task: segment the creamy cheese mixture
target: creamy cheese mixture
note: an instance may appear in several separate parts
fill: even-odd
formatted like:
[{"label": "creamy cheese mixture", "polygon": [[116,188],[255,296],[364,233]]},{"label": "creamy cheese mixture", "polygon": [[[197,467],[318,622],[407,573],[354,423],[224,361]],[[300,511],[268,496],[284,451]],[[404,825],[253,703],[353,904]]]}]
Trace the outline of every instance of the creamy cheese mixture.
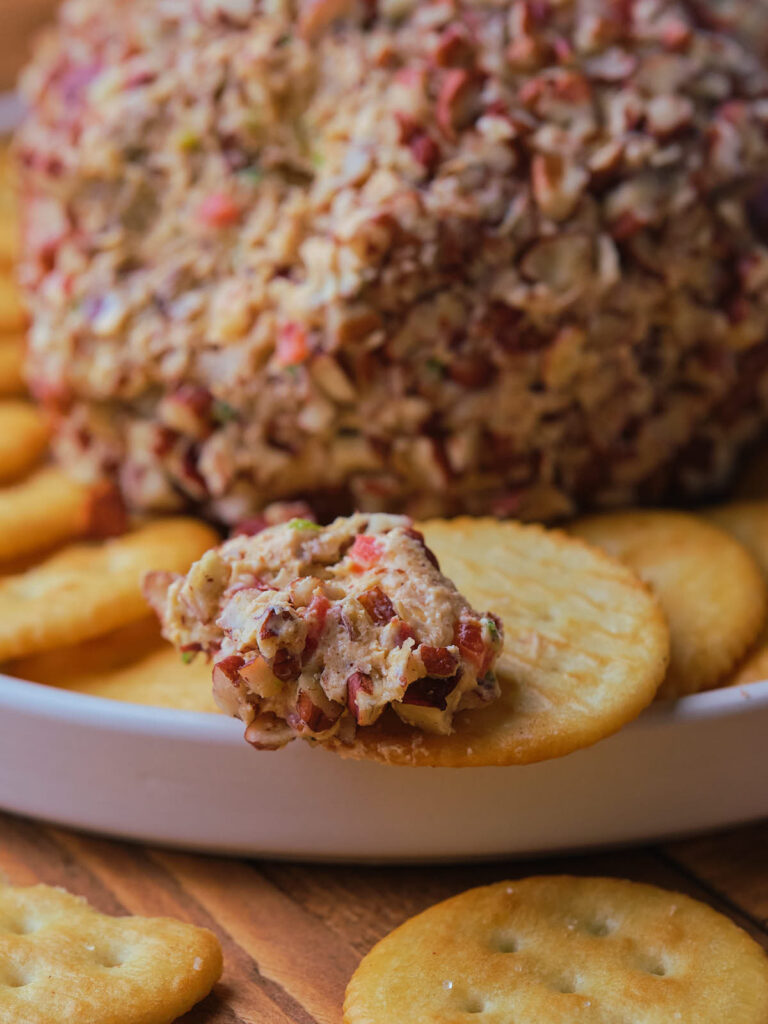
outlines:
[{"label": "creamy cheese mixture", "polygon": [[503,646],[502,625],[492,613],[477,614],[439,569],[436,559],[407,517],[357,514],[322,527],[306,519],[294,519],[251,536],[238,536],[205,554],[183,578],[155,572],[146,580],[146,594],[160,616],[165,636],[186,655],[204,652],[213,658],[214,696],[222,709],[246,722],[246,739],[259,748],[277,748],[297,736],[322,740],[338,735],[351,740],[356,728],[373,724],[388,706],[406,723],[432,732],[449,733],[456,710],[483,705],[499,696],[493,666]]}]

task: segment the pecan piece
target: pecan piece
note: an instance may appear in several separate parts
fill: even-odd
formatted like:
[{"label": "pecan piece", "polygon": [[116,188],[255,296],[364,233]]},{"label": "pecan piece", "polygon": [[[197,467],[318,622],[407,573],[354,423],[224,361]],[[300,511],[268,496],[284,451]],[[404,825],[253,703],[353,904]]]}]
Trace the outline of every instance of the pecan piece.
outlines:
[{"label": "pecan piece", "polygon": [[412,527],[408,527],[405,532],[408,536],[415,540],[423,547],[425,556],[430,563],[437,569],[441,569],[437,558],[433,551],[427,545],[424,536],[420,531]]},{"label": "pecan piece", "polygon": [[214,693],[219,694],[231,686],[239,687],[241,682],[239,670],[244,665],[244,659],[237,655],[232,655],[219,660],[213,665],[212,676]]},{"label": "pecan piece", "polygon": [[358,695],[360,691],[370,695],[373,691],[372,679],[366,674],[358,671],[350,675],[347,681],[347,705],[355,720],[359,722],[359,718]]},{"label": "pecan piece", "polygon": [[445,73],[437,98],[436,119],[438,124],[448,138],[455,139],[457,131],[469,126],[479,110],[480,84],[479,76],[471,74],[463,69],[451,69]]},{"label": "pecan piece", "polygon": [[469,32],[465,25],[457,22],[448,25],[443,31],[439,38],[433,54],[434,63],[440,67],[449,67],[470,68],[475,62],[475,49]]},{"label": "pecan piece", "polygon": [[208,389],[199,385],[189,383],[182,385],[162,399],[159,408],[159,416],[164,426],[178,433],[200,440],[206,438],[211,432],[213,424],[211,415],[213,404],[213,397]]},{"label": "pecan piece", "polygon": [[296,617],[290,610],[270,607],[264,616],[259,631],[259,639],[266,640],[270,638],[282,636],[286,630],[295,623]]},{"label": "pecan piece", "polygon": [[277,678],[283,682],[290,682],[295,680],[299,676],[301,669],[299,659],[283,648],[278,648],[271,662],[270,666],[273,673]]},{"label": "pecan piece", "polygon": [[337,720],[343,712],[343,706],[334,703],[327,712],[315,703],[307,691],[301,691],[298,696],[296,710],[299,720],[309,730],[313,732],[323,732],[330,728]]},{"label": "pecan piece", "polygon": [[395,610],[389,597],[378,586],[374,586],[360,595],[358,599],[373,622],[380,625],[385,625],[397,616]]},{"label": "pecan piece", "polygon": [[245,730],[245,740],[257,750],[275,750],[284,746],[294,738],[292,731],[282,720],[270,713],[266,713],[258,716]]},{"label": "pecan piece", "polygon": [[431,677],[425,677],[415,681],[409,685],[402,699],[402,703],[445,710],[447,706],[447,697],[459,683],[459,673],[448,679],[438,679]]}]

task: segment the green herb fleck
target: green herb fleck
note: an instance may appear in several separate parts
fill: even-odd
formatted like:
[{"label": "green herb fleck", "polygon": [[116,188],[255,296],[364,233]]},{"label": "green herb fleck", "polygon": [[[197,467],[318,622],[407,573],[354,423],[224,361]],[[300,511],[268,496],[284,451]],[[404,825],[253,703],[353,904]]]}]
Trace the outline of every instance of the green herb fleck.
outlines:
[{"label": "green herb fleck", "polygon": [[426,360],[426,366],[429,371],[437,376],[442,378],[445,374],[446,370],[445,364],[440,360],[435,357],[431,357]]},{"label": "green herb fleck", "polygon": [[303,518],[295,518],[289,521],[288,525],[290,529],[298,531],[301,530],[313,530],[318,531],[322,529],[320,525],[310,520]]},{"label": "green herb fleck", "polygon": [[215,399],[212,406],[211,413],[213,420],[220,424],[225,424],[238,419],[238,414],[234,407],[233,407],[226,402],[220,399]]},{"label": "green herb fleck", "polygon": [[264,179],[264,171],[257,165],[253,165],[248,167],[247,167],[238,172],[238,176],[244,181],[252,185],[257,185]]},{"label": "green herb fleck", "polygon": [[190,650],[188,651],[183,651],[181,654],[181,661],[186,665],[187,665],[193,662],[198,652]]},{"label": "green herb fleck", "polygon": [[281,48],[285,46],[289,43],[291,39],[291,35],[288,33],[284,33],[278,37],[275,43],[276,47]]},{"label": "green herb fleck", "polygon": [[315,168],[320,169],[326,164],[326,158],[324,154],[318,150],[313,150],[310,155],[310,159],[312,164]]},{"label": "green herb fleck", "polygon": [[500,638],[499,630],[494,620],[486,617],[483,622],[493,642],[497,642]]}]

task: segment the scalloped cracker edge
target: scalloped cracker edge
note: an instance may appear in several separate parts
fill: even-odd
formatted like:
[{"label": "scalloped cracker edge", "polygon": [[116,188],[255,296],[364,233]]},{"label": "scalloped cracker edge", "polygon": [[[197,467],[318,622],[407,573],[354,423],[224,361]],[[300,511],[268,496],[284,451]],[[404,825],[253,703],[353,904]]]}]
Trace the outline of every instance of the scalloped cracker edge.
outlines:
[{"label": "scalloped cracker edge", "polygon": [[406,727],[387,712],[375,725],[359,730],[351,746],[337,741],[332,747],[343,756],[416,766],[473,766],[526,764],[565,755],[608,736],[636,717],[653,699],[667,669],[670,636],[660,607],[648,588],[625,565],[578,540],[542,527],[466,517],[453,520],[432,520],[420,526],[443,571],[474,606],[493,610],[505,623],[505,648],[497,667],[501,688],[501,698],[482,709],[462,711],[455,718],[455,731],[449,736],[433,735]]}]

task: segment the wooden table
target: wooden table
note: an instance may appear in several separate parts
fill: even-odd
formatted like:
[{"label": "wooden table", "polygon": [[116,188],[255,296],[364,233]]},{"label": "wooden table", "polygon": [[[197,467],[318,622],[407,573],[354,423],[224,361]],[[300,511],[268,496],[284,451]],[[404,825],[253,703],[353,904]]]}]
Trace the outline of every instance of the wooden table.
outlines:
[{"label": "wooden table", "polygon": [[334,866],[219,859],[111,842],[0,815],[0,872],[19,885],[44,881],[83,895],[103,912],[116,914],[171,915],[213,929],[224,948],[225,973],[212,995],[182,1019],[186,1024],[340,1024],[343,990],[360,957],[381,937],[407,917],[445,897],[475,885],[516,876],[547,872],[614,875],[649,882],[691,894],[732,917],[768,949],[768,823],[748,826],[726,834],[653,847],[569,858],[454,866],[385,867]]}]

